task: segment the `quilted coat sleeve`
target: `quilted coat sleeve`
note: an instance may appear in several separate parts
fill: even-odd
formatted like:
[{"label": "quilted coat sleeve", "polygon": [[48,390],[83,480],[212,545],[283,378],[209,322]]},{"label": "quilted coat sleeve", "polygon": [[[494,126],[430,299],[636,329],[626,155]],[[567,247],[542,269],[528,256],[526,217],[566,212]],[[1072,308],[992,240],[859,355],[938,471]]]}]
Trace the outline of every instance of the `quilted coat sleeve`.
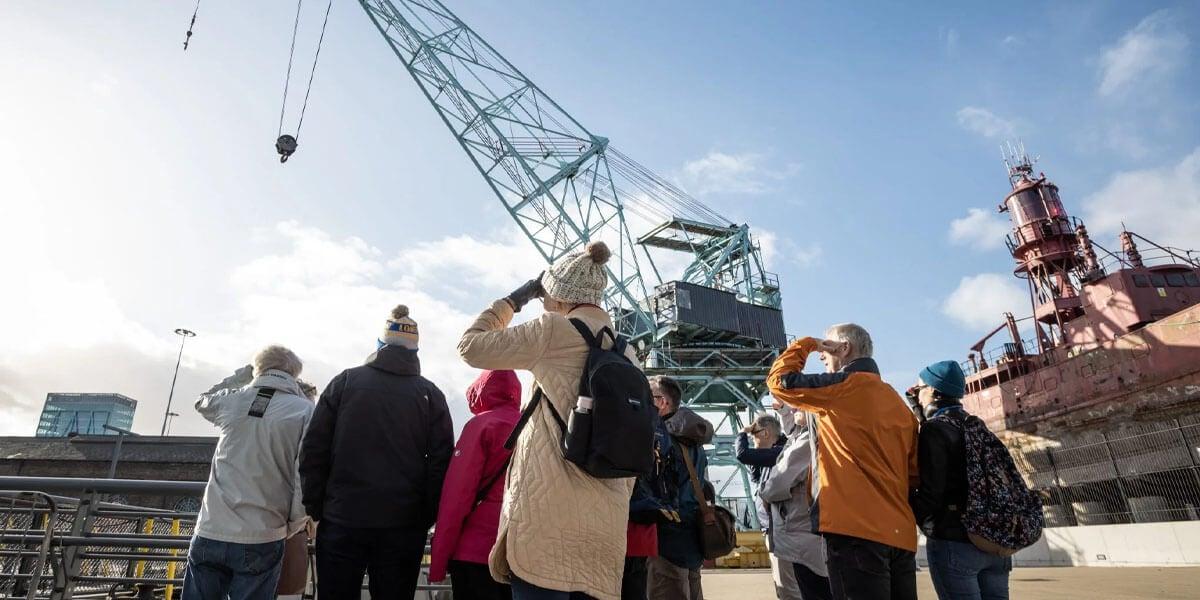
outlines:
[{"label": "quilted coat sleeve", "polygon": [[509,328],[513,313],[511,306],[504,300],[497,300],[479,315],[473,324],[463,335],[458,345],[459,354],[467,364],[475,368],[497,370],[503,369],[516,370],[530,370],[545,353],[550,344],[552,320],[548,314],[534,320]]},{"label": "quilted coat sleeve", "polygon": [[456,548],[464,522],[474,508],[481,483],[488,450],[483,447],[484,422],[475,417],[466,423],[456,447],[444,480],[432,543],[429,576],[430,582],[438,582],[445,579],[448,563]]}]

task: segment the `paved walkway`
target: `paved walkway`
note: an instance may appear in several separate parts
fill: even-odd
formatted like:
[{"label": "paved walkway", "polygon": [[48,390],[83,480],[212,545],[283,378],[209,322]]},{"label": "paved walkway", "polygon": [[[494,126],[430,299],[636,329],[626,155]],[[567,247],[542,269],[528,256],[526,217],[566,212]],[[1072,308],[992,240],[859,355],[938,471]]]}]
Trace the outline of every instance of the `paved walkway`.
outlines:
[{"label": "paved walkway", "polygon": [[[1064,567],[1060,568],[1020,568],[1013,571],[1010,595],[1014,600],[1194,600],[1200,597],[1200,567],[1160,568],[1136,567]],[[702,581],[706,600],[773,600],[775,596],[769,570],[704,570]],[[918,574],[919,598],[932,600],[936,598],[926,570]]]}]

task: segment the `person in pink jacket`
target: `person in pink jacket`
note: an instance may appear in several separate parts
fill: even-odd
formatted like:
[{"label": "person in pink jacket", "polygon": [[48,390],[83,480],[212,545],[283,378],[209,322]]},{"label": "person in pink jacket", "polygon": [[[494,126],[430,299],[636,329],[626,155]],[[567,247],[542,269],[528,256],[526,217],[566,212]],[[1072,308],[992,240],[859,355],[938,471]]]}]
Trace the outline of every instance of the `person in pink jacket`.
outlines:
[{"label": "person in pink jacket", "polygon": [[511,598],[510,586],[495,581],[490,574],[488,564],[489,554],[496,540],[505,485],[505,474],[511,453],[503,445],[520,417],[521,384],[512,370],[483,371],[466,392],[469,408],[474,416],[464,426],[445,477],[432,544],[429,577],[430,582],[442,582],[449,570],[454,597],[486,600]]}]

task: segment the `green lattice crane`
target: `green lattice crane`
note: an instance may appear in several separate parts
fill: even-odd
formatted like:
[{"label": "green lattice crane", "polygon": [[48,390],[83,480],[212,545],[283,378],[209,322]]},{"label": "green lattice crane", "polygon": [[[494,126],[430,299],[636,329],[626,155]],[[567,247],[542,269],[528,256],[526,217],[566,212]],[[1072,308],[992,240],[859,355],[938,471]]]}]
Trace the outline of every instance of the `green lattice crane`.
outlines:
[{"label": "green lattice crane", "polygon": [[[608,139],[590,132],[438,0],[359,0],[370,18],[513,219],[548,263],[597,238],[610,244],[615,260],[609,262],[611,284],[604,301],[620,331],[635,340],[650,372],[669,373],[685,382],[688,403],[703,411],[723,413],[712,464],[733,466],[730,431],[741,427],[741,412],[760,412],[764,373],[783,342],[778,280],[765,269],[759,248],[744,225],[737,226],[609,145]],[[654,261],[667,250],[690,253],[690,265],[675,278],[665,278]],[[734,315],[722,323],[706,322],[700,307]],[[749,483],[742,471],[743,495],[749,495]]]}]

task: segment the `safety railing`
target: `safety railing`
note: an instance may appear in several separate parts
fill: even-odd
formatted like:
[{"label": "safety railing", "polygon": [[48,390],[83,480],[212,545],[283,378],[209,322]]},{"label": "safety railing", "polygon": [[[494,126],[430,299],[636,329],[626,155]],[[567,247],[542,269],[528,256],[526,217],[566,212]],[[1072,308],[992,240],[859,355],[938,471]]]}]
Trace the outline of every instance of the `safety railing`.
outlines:
[{"label": "safety railing", "polygon": [[[104,501],[107,496],[197,497],[203,494],[204,482],[25,477],[0,477],[0,598],[67,600],[74,598],[105,598],[172,599],[181,593],[184,567],[197,513],[134,506]],[[427,567],[422,567],[422,575],[416,599],[433,600],[435,592],[449,592],[449,586],[427,584]],[[309,569],[310,578],[304,594],[309,600],[316,597],[313,569]]]},{"label": "safety railing", "polygon": [[1013,453],[1031,485],[1042,494],[1047,526],[1106,525],[1110,524],[1200,520],[1200,417],[1193,416],[1162,423],[1142,425],[1140,432],[1119,436],[1097,432],[1084,441],[1058,447],[1020,448]]}]

